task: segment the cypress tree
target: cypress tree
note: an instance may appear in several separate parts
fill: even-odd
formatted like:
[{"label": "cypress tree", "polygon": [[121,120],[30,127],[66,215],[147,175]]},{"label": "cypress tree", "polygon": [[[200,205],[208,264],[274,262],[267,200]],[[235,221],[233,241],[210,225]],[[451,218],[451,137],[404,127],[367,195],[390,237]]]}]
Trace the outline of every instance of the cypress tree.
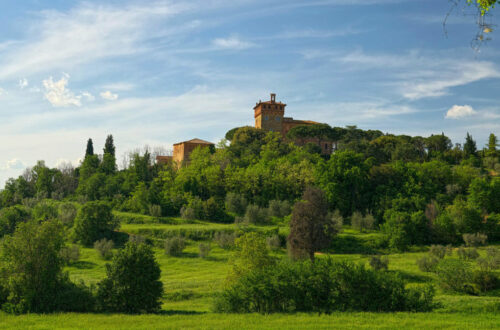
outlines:
[{"label": "cypress tree", "polygon": [[106,139],[105,146],[103,150],[104,152],[103,158],[101,166],[102,170],[105,174],[111,174],[115,173],[116,169],[116,165],[115,148],[114,144],[113,137],[112,135],[108,135]]},{"label": "cypress tree", "polygon": [[467,132],[466,140],[464,146],[464,154],[466,158],[470,157],[475,155],[477,150],[476,143],[473,139],[471,135],[468,133]]},{"label": "cypress tree", "polygon": [[110,153],[112,156],[115,156],[115,149],[113,137],[112,135],[108,135],[106,139],[104,150],[104,154]]},{"label": "cypress tree", "polygon": [[85,158],[87,158],[89,156],[93,156],[94,154],[93,142],[91,138],[89,138],[87,142],[87,145],[85,154]]}]

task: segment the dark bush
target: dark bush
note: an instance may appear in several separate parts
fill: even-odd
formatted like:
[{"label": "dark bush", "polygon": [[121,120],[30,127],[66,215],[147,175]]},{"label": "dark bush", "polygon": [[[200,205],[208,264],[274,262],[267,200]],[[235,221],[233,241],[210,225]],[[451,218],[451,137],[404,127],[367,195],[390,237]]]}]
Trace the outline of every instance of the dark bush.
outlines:
[{"label": "dark bush", "polygon": [[148,245],[129,242],[115,256],[111,265],[106,266],[107,277],[98,284],[97,299],[98,310],[108,312],[131,313],[148,313],[160,311],[161,304],[160,300],[163,294],[163,285],[160,279],[161,271],[159,266],[155,259],[153,251]]},{"label": "dark bush", "polygon": [[424,272],[433,272],[436,268],[439,262],[439,258],[432,256],[424,256],[421,258],[417,259],[416,263],[419,269]]},{"label": "dark bush", "polygon": [[97,201],[84,204],[78,213],[75,222],[75,238],[83,244],[90,247],[94,242],[103,238],[111,238],[113,234],[113,230],[117,228],[119,225],[118,221],[114,218],[110,205],[104,202]]},{"label": "dark bush", "polygon": [[247,224],[264,224],[269,222],[269,217],[268,210],[264,208],[262,208],[256,205],[248,205],[248,206],[246,210],[244,218],[244,222]]},{"label": "dark bush", "polygon": [[450,255],[451,253],[451,248],[448,248],[442,245],[431,245],[429,250],[429,254],[439,259],[443,259],[447,254]]},{"label": "dark bush", "polygon": [[225,207],[228,212],[230,212],[234,213],[238,215],[242,215],[245,213],[247,205],[247,201],[244,196],[241,195],[233,192],[229,192],[226,196],[225,203]]},{"label": "dark bush", "polygon": [[434,292],[432,287],[406,289],[405,284],[400,278],[385,272],[378,272],[368,269],[361,265],[345,262],[335,262],[331,259],[318,259],[314,263],[310,261],[293,263],[285,262],[269,267],[254,270],[244,275],[218,295],[215,301],[215,310],[219,312],[257,313],[288,312],[319,312],[329,313],[335,311],[371,311],[375,312],[390,311],[432,311]]},{"label": "dark bush", "polygon": [[270,200],[268,209],[269,211],[269,215],[272,216],[282,218],[290,214],[291,214],[291,209],[292,207],[289,201]]},{"label": "dark bush", "polygon": [[233,231],[233,233],[217,231],[214,236],[214,240],[221,248],[226,249],[234,247],[235,243],[236,235]]},{"label": "dark bush", "polygon": [[199,249],[199,257],[201,258],[205,258],[209,256],[211,249],[211,247],[209,243],[200,243],[198,247]]},{"label": "dark bush", "polygon": [[474,234],[463,234],[463,239],[465,243],[465,245],[469,247],[473,247],[482,246],[486,244],[488,236],[480,233],[476,233]]},{"label": "dark bush", "polygon": [[472,283],[473,281],[473,274],[471,266],[469,264],[459,260],[453,259],[442,259],[437,266],[435,272],[437,275],[440,285],[444,290],[449,291],[468,293],[477,293]]},{"label": "dark bush", "polygon": [[375,270],[388,270],[389,259],[386,257],[372,256],[370,259],[369,263],[371,267]]},{"label": "dark bush", "polygon": [[457,254],[460,259],[463,260],[474,260],[478,258],[479,256],[479,254],[475,248],[469,248],[459,247],[457,250]]},{"label": "dark bush", "polygon": [[177,256],[181,255],[185,247],[185,239],[181,237],[174,237],[170,238],[166,238],[164,245],[165,250],[165,254],[172,256]]},{"label": "dark bush", "polygon": [[80,248],[78,245],[74,244],[70,246],[66,246],[60,249],[60,256],[66,264],[70,264],[75,262],[79,260],[80,256]]},{"label": "dark bush", "polygon": [[101,259],[105,260],[109,260],[113,257],[113,253],[112,249],[114,248],[114,243],[112,240],[108,240],[104,238],[95,242],[94,243],[94,248],[98,253]]},{"label": "dark bush", "polygon": [[278,235],[274,235],[266,238],[266,243],[269,249],[275,251],[280,249],[281,247],[281,241]]}]

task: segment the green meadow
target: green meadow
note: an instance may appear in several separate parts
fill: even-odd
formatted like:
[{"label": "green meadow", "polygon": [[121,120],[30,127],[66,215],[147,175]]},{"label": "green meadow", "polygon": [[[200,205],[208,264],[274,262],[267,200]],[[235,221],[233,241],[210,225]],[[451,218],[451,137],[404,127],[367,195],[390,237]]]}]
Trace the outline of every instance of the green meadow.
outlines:
[{"label": "green meadow", "polygon": [[[198,221],[188,223],[181,219],[156,219],[146,216],[138,216],[143,223],[122,223],[120,231],[127,233],[144,235],[154,243],[156,258],[161,267],[164,290],[162,313],[158,315],[57,314],[41,315],[23,315],[17,316],[0,314],[0,328],[11,329],[29,328],[44,329],[84,328],[89,329],[133,328],[144,329],[175,328],[210,328],[214,329],[229,328],[235,329],[256,328],[309,328],[313,329],[330,328],[367,328],[371,329],[396,328],[455,329],[459,328],[478,329],[500,328],[500,292],[496,291],[480,296],[444,293],[438,287],[434,274],[420,271],[415,261],[426,253],[426,247],[407,253],[389,253],[389,271],[397,273],[405,279],[410,286],[434,283],[437,289],[436,301],[439,306],[431,313],[334,313],[329,315],[307,314],[274,314],[270,315],[248,314],[218,314],[212,312],[213,295],[223,287],[225,278],[231,266],[232,249],[221,249],[215,242],[209,239],[199,241],[198,237],[209,237],[213,231],[257,230],[263,232],[278,231],[282,234],[286,232],[286,228],[277,226],[255,226],[243,228],[233,224],[217,224]],[[368,263],[369,254],[344,252],[349,250],[373,252],[372,242],[381,234],[374,232],[361,233],[345,226],[343,233],[337,237],[330,254],[332,258]],[[101,260],[95,249],[80,247],[80,260],[65,268],[72,280],[93,284],[104,278],[106,261]],[[197,238],[188,240],[182,255],[175,257],[165,255],[160,237],[167,237],[178,233]],[[200,259],[198,245],[203,242],[211,244],[211,251],[208,257]],[[277,258],[287,258],[286,250],[282,248],[272,253]],[[121,214],[121,219],[134,217],[134,215]],[[484,247],[478,250],[484,256]],[[318,254],[321,258],[327,254]]]}]

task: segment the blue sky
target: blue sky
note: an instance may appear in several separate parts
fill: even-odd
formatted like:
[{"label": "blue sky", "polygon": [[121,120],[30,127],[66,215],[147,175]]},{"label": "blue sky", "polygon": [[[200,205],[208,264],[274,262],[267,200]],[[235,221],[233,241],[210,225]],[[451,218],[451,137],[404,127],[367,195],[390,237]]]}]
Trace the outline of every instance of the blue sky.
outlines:
[{"label": "blue sky", "polygon": [[456,142],[463,142],[466,132],[470,132],[482,148],[490,131],[500,135],[500,69],[498,61],[500,35],[493,33],[493,40],[476,52],[469,46],[477,31],[473,17],[464,16],[458,11],[450,15],[445,36],[442,23],[451,3],[446,0],[238,0],[104,1],[21,0],[0,2],[0,136],[2,144],[0,155],[0,183],[43,158],[50,167],[65,162],[77,163],[83,155],[87,138],[93,138],[96,150],[101,151],[107,134],[114,134],[118,155],[145,145],[170,148],[173,143],[196,137],[216,142],[232,127],[253,124],[252,106],[260,99],[267,99],[270,92],[276,92],[278,100],[288,103],[287,116],[324,122],[334,126],[357,125],[362,128],[426,136],[443,131]]}]

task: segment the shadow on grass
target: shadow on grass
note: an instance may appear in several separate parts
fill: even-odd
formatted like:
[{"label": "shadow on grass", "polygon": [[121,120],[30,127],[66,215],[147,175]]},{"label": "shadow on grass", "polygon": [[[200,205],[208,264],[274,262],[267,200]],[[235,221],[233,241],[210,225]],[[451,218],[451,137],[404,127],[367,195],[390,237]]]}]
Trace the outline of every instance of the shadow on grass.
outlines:
[{"label": "shadow on grass", "polygon": [[353,236],[337,236],[332,242],[330,246],[330,252],[337,254],[377,254],[377,251],[371,247],[366,245],[366,242],[357,238]]},{"label": "shadow on grass", "polygon": [[400,270],[392,270],[388,272],[399,274],[404,281],[415,283],[427,283],[432,281],[434,279],[429,275],[419,275]]},{"label": "shadow on grass", "polygon": [[87,261],[77,261],[71,263],[70,266],[79,269],[91,269],[97,266],[95,263]]},{"label": "shadow on grass", "polygon": [[184,310],[163,310],[158,313],[158,314],[163,315],[167,315],[171,316],[178,315],[198,315],[207,314],[207,312],[194,311]]}]

